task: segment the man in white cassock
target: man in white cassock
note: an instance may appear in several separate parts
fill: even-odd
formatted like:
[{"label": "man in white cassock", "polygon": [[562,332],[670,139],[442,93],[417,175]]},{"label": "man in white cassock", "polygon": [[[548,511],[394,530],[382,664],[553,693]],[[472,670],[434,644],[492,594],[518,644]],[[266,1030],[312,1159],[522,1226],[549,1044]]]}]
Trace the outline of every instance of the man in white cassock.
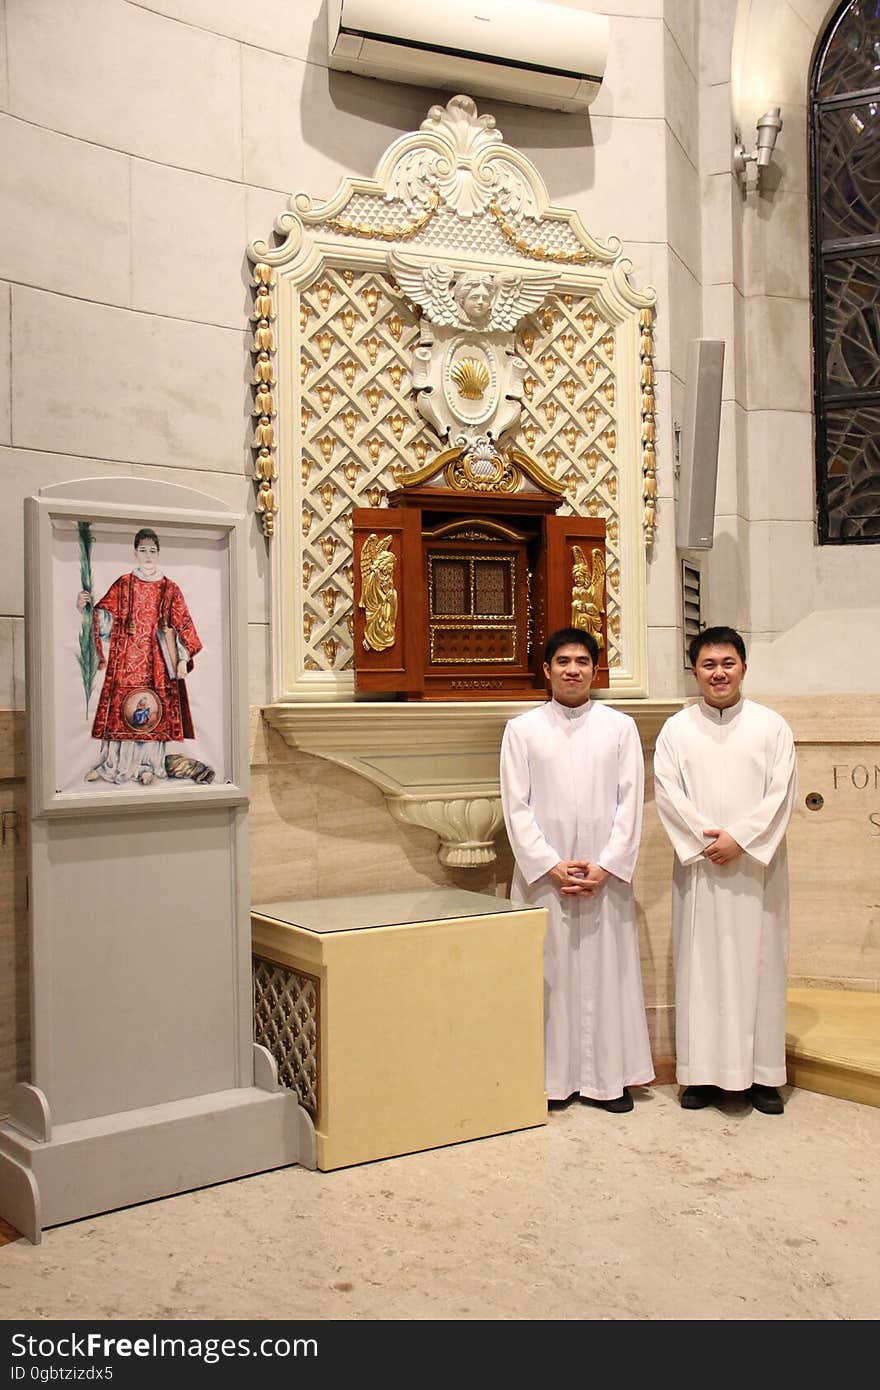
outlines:
[{"label": "man in white cassock", "polygon": [[632,882],[639,843],[643,800],[644,764],[637,727],[630,717],[589,698],[599,648],[591,634],[572,628],[553,633],[546,643],[543,668],[553,696],[546,704],[513,719],[506,725],[501,752],[501,793],[507,831],[516,862],[510,896],[515,902],[547,908],[548,922],[544,951],[546,1088],[549,1100],[562,1101],[576,1093],[616,1114],[633,1110],[628,1086],[650,1083],[654,1075],[644,1007]]},{"label": "man in white cassock", "polygon": [[785,1082],[785,1029],[788,934],[788,883],[785,838],[795,796],[795,757],[792,730],[777,713],[742,697],[741,686],[746,670],[744,639],[731,628],[713,627],[692,639],[689,654],[701,699],[668,719],[658,737],[654,762],[656,808],[675,851],[673,886],[673,953],[675,978],[677,1079],[684,1088],[680,1102],[685,1109],[699,1109],[713,1101],[718,1091],[748,1092],[754,1106],[764,1113],[781,1114],[784,1106],[777,1088]]}]

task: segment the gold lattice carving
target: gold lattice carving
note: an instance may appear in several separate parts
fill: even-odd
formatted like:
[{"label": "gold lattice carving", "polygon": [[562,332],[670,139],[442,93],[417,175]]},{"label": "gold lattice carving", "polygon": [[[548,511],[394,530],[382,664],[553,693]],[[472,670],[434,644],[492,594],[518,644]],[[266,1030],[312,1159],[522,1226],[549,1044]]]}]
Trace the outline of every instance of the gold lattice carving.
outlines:
[{"label": "gold lattice carving", "polygon": [[[532,328],[518,336],[518,348],[527,365],[523,385],[523,410],[520,432],[531,453],[560,481],[565,493],[560,513],[605,518],[608,561],[620,579],[621,561],[617,400],[614,354],[616,333],[587,294],[563,293],[554,298],[552,314],[538,316],[538,331]],[[609,660],[621,654],[624,596],[619,589],[607,592]]]},{"label": "gold lattice carving", "polygon": [[[300,306],[309,309],[300,341],[301,409],[297,476],[301,484],[303,584],[302,609],[311,621],[303,627],[303,668],[310,671],[348,670],[353,660],[354,576],[352,542],[352,511],[355,506],[381,506],[407,469],[433,458],[442,446],[416,409],[410,386],[411,355],[418,338],[417,321],[385,275],[378,271],[342,269],[325,262],[312,285],[300,290]],[[327,594],[333,590],[332,612]]]},{"label": "gold lattice carving", "polygon": [[319,1026],[320,982],[315,977],[254,955],[253,960],[254,1024],[254,1041],[268,1050],[276,1062],[280,1083],[296,1092],[300,1104],[315,1117],[319,1104],[319,1063],[320,1031]]}]

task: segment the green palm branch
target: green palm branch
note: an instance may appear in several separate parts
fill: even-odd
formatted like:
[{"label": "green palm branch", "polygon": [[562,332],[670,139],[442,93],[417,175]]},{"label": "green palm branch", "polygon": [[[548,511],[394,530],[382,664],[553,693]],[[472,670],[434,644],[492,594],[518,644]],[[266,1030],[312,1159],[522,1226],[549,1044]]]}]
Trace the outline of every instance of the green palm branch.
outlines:
[{"label": "green palm branch", "polygon": [[[88,719],[88,706],[99,664],[93,624],[93,605],[90,601],[83,610],[81,628],[79,638],[79,663],[86,701],[86,716]],[[81,589],[92,593],[91,553],[93,544],[90,522],[81,521],[77,523],[79,537],[80,557]]]}]

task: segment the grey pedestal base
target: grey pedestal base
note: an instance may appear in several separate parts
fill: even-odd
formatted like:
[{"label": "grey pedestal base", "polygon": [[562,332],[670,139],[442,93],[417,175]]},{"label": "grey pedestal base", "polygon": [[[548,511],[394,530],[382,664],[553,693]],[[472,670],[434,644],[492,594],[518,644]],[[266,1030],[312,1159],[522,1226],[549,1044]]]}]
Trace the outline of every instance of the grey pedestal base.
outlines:
[{"label": "grey pedestal base", "polygon": [[[0,1125],[0,1211],[32,1243],[39,1243],[44,1228],[94,1214],[295,1163],[315,1168],[315,1137],[311,1119],[288,1089],[264,1090],[256,1087],[245,1087],[57,1126],[46,1141],[29,1136],[10,1121]],[[21,1087],[32,1095],[34,1088]]]}]

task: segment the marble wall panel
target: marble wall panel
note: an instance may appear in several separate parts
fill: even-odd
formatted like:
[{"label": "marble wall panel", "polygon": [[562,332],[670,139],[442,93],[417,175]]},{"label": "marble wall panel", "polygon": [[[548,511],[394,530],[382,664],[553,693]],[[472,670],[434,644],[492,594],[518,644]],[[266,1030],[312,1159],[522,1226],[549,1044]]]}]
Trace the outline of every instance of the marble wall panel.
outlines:
[{"label": "marble wall panel", "polygon": [[786,520],[812,522],[815,515],[815,483],[813,449],[813,421],[809,413],[776,410],[748,412],[749,493],[749,515],[754,519]]},{"label": "marble wall panel", "polygon": [[272,656],[270,640],[270,629],[268,625],[251,622],[248,627],[248,697],[250,704],[262,707],[273,700]]},{"label": "marble wall panel", "polygon": [[14,619],[6,617],[0,617],[0,708],[6,710],[15,709],[14,686]]},{"label": "marble wall panel", "polygon": [[696,168],[699,163],[699,90],[694,70],[695,58],[693,54],[690,62],[668,27],[664,27],[663,59],[665,116],[671,132],[682,148],[689,162]]},{"label": "marble wall panel", "polygon": [[664,113],[663,66],[662,58],[663,22],[657,18],[641,18],[611,17],[608,62],[599,92],[590,107],[590,116],[645,117],[662,117]]},{"label": "marble wall panel", "polygon": [[207,177],[135,159],[131,163],[131,307],[140,310],[240,329],[245,326],[253,303],[249,290],[250,268],[246,260],[246,191],[241,184]]},{"label": "marble wall panel", "polygon": [[318,896],[318,840],[317,817],[319,792],[315,770],[309,765],[317,761],[302,754],[291,761],[252,768],[249,819],[251,902],[258,903],[287,898],[309,898]]},{"label": "marble wall panel", "polygon": [[13,291],[13,360],[27,364],[27,371],[16,370],[13,382],[14,442],[23,448],[149,463],[163,463],[237,473],[242,471],[249,421],[246,333],[130,312],[16,286]]},{"label": "marble wall panel", "polygon": [[[731,625],[740,630],[751,626],[751,573],[749,563],[749,524],[739,516],[717,516],[713,549],[707,556],[703,574],[707,625]],[[767,585],[770,578],[765,576]]]},{"label": "marble wall panel", "polygon": [[669,368],[680,381],[686,382],[689,344],[691,339],[700,336],[702,324],[702,296],[699,282],[680,258],[670,249],[669,260],[668,301],[666,307],[669,323]]},{"label": "marble wall panel", "polygon": [[737,8],[737,0],[711,0],[711,5],[699,5],[698,45],[699,51],[699,77],[702,84],[711,85],[730,82],[733,33]]},{"label": "marble wall panel", "polygon": [[733,120],[731,112],[731,90],[729,82],[709,86],[701,86],[699,93],[700,143],[699,164],[701,174],[731,173],[734,143]]},{"label": "marble wall panel", "polygon": [[124,155],[44,130],[12,117],[0,118],[0,153],[5,173],[0,185],[0,273],[7,279],[113,304],[126,305],[130,302],[129,160]]},{"label": "marble wall panel", "polygon": [[[787,105],[803,105],[814,42],[815,32],[786,0],[773,0],[769,3],[752,5],[747,17],[742,67],[738,75],[738,114],[742,120],[746,146],[750,148],[754,122],[770,107],[781,106],[784,120]],[[752,126],[747,130],[750,113]]]},{"label": "marble wall panel", "polygon": [[771,521],[768,525],[768,543],[772,559],[770,568],[771,580],[771,627],[780,632],[787,631],[813,610],[816,604],[814,554],[816,543],[813,521]]},{"label": "marble wall panel", "polygon": [[747,517],[751,515],[749,496],[747,414],[734,400],[724,400],[721,407],[715,510],[717,516],[738,516]]},{"label": "marble wall panel", "polygon": [[11,352],[11,286],[3,281],[0,285],[0,444],[8,444],[11,439],[11,375],[12,371]]},{"label": "marble wall panel", "polygon": [[701,218],[694,214],[700,198],[700,179],[695,163],[691,161],[674,134],[667,132],[666,146],[667,196],[668,222],[666,235],[671,247],[697,279],[701,279]]},{"label": "marble wall panel", "polygon": [[[851,694],[840,701],[855,699],[858,693],[873,694],[880,688],[880,645],[870,639],[877,630],[877,606],[848,607],[814,609],[785,633],[756,631],[750,661],[752,688],[779,696],[787,693],[798,680],[803,688],[809,688],[812,698],[831,696],[843,689]],[[875,716],[873,723],[864,733],[869,739],[875,736],[880,720]],[[827,732],[837,728],[839,716],[835,710]],[[825,601],[824,593],[815,602]]]},{"label": "marble wall panel", "polygon": [[810,310],[807,301],[775,297],[751,297],[746,300],[746,343],[749,363],[747,404],[749,408],[791,411],[810,411],[812,388]]},{"label": "marble wall panel", "polygon": [[699,56],[700,30],[704,25],[703,17],[699,12],[699,6],[692,3],[692,0],[664,0],[663,11],[665,25],[680,51],[684,61],[692,74],[698,75],[700,63]]},{"label": "marble wall panel", "polygon": [[[798,800],[788,837],[791,885],[791,973],[800,976],[820,976],[872,981],[880,979],[880,902],[876,888],[880,874],[880,746],[875,742],[861,745],[801,745],[798,750]],[[813,791],[824,797],[824,805],[817,812],[806,809],[805,796]]]},{"label": "marble wall panel", "polygon": [[739,246],[739,236],[734,234],[734,180],[731,174],[719,173],[703,176],[701,182],[701,207],[702,279],[704,286],[733,282],[741,291],[742,279],[738,271],[735,247]]},{"label": "marble wall panel", "polygon": [[242,5],[239,0],[146,0],[142,7],[200,29],[219,34],[246,44],[316,63],[327,63],[327,33],[326,6],[323,0],[265,0],[258,5]]},{"label": "marble wall panel", "polygon": [[647,643],[648,657],[648,690],[650,698],[669,698],[681,695],[685,692],[685,673],[681,629],[677,626],[649,626]]},{"label": "marble wall panel", "polygon": [[117,0],[88,0],[87,4],[59,5],[53,0],[7,0],[7,26],[10,112],[30,122],[98,144],[166,163],[235,179],[241,178],[241,109],[238,46],[228,40]]},{"label": "marble wall panel", "polygon": [[371,174],[384,150],[398,134],[418,129],[436,95],[425,89],[405,87],[339,72],[328,73],[324,68],[256,48],[242,48],[243,175],[246,183],[290,193],[302,190],[311,193],[318,202],[330,197],[345,174]]},{"label": "marble wall panel", "polygon": [[702,335],[708,338],[724,340],[725,346],[722,386],[722,400],[729,401],[745,396],[745,366],[741,353],[739,363],[737,349],[742,337],[737,334],[737,314],[743,312],[743,297],[731,282],[721,284],[704,286],[702,296]]},{"label": "marble wall panel", "polygon": [[810,292],[810,272],[808,206],[806,194],[788,193],[780,189],[770,198],[750,199],[743,220],[743,246],[744,286],[746,294],[755,295],[761,294],[808,299]]},{"label": "marble wall panel", "polygon": [[813,34],[818,36],[824,29],[838,7],[833,0],[787,0],[791,7],[806,24]]},{"label": "marble wall panel", "polygon": [[877,606],[878,592],[877,551],[874,546],[817,546],[814,555],[817,601],[822,607],[837,608],[869,609]]},{"label": "marble wall panel", "polygon": [[0,0],[0,111],[8,110],[9,95],[8,90],[8,49],[6,37],[6,0]]},{"label": "marble wall panel", "polygon": [[[553,199],[576,207],[589,230],[603,240],[615,233],[625,242],[665,241],[667,216],[666,155],[667,128],[662,120],[597,117],[590,119],[592,143],[578,151],[548,151],[544,154],[531,153],[544,173],[545,168],[556,173]],[[553,168],[564,164],[564,171]]]},{"label": "marble wall panel", "polygon": [[[760,193],[759,198],[772,197],[777,192],[806,194],[808,187],[807,130],[807,118],[803,94],[798,104],[788,103],[782,110],[783,128],[779,135],[771,163],[765,176],[767,190]],[[803,80],[806,87],[806,73]],[[754,139],[754,131],[749,138]]]}]

